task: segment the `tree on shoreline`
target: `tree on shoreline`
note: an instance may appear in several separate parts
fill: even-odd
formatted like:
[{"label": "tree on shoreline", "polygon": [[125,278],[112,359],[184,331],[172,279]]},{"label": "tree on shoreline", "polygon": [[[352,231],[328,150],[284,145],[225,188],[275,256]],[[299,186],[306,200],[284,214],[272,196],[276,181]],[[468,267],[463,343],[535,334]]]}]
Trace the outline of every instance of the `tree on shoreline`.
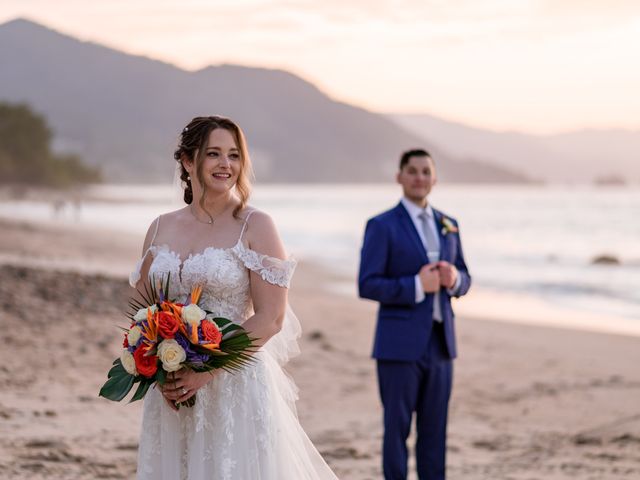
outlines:
[{"label": "tree on shoreline", "polygon": [[57,154],[51,151],[51,143],[52,133],[44,117],[36,113],[26,104],[12,104],[0,102],[0,184],[26,184],[56,187],[68,187],[74,185],[90,183],[97,183],[101,181],[101,175],[98,168],[85,165],[77,155],[71,154]]}]

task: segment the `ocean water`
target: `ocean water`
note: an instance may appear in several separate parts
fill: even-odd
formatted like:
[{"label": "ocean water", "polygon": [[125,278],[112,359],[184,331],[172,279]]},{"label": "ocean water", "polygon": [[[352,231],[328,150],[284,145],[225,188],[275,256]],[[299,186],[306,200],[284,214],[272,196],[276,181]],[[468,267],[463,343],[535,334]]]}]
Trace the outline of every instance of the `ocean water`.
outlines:
[{"label": "ocean water", "polygon": [[[430,199],[432,205],[459,220],[466,260],[476,286],[497,291],[524,294],[557,305],[582,311],[640,320],[640,189],[554,186],[501,186],[437,185]],[[395,205],[399,199],[399,186],[389,185],[255,185],[251,204],[271,214],[279,228],[288,250],[297,258],[320,263],[349,279],[335,287],[354,296],[360,248],[364,226],[368,218]],[[132,232],[143,236],[150,222],[160,213],[180,207],[179,192],[172,186],[125,186],[103,185],[90,191],[95,200],[74,206],[69,202],[55,214],[50,203],[18,201],[0,202],[0,217],[15,218],[28,221],[68,223],[94,228]],[[612,255],[620,260],[621,265],[593,265],[592,258],[602,254]]]}]

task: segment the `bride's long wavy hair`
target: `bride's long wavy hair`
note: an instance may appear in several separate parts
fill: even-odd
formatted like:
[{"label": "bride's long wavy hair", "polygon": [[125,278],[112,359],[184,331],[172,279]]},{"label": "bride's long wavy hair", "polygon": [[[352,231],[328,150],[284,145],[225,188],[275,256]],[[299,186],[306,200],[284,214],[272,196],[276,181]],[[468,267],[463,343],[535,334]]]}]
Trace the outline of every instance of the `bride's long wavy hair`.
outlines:
[{"label": "bride's long wavy hair", "polygon": [[244,134],[239,126],[230,119],[220,116],[194,117],[181,133],[178,146],[174,153],[174,158],[180,165],[180,177],[184,191],[184,202],[190,205],[193,201],[192,180],[183,165],[185,157],[195,163],[198,180],[202,190],[202,194],[199,200],[199,204],[204,210],[204,204],[206,193],[202,172],[203,160],[211,131],[220,128],[229,131],[233,137],[241,156],[241,167],[235,187],[240,203],[234,210],[233,215],[236,216],[246,205],[250,196],[251,186],[250,180],[253,176],[252,167]]}]

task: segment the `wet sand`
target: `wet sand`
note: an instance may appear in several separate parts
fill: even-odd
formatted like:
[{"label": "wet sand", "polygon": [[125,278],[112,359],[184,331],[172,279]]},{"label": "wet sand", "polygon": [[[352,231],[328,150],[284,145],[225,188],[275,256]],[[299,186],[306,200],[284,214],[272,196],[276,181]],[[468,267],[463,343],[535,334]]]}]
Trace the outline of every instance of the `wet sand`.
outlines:
[{"label": "wet sand", "polygon": [[[0,479],[67,479],[134,478],[141,404],[112,403],[96,396],[112,361],[120,352],[120,336],[116,327],[127,323],[122,313],[130,291],[125,273],[137,259],[142,238],[65,228],[37,226],[0,221],[0,432]],[[457,319],[460,357],[455,363],[455,382],[450,413],[448,466],[450,479],[640,479],[640,338],[483,320],[467,315]],[[381,408],[377,396],[374,362],[369,358],[376,304],[330,293],[332,281],[342,280],[308,262],[300,262],[290,295],[292,306],[303,323],[302,354],[287,366],[300,388],[299,415],[304,428],[341,479],[380,479]]]}]

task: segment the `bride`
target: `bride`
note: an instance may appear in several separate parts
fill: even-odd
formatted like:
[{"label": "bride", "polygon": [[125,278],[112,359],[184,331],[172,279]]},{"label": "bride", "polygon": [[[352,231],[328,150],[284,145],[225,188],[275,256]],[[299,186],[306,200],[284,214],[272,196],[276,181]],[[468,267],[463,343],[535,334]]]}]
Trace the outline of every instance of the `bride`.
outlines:
[{"label": "bride", "polygon": [[[287,306],[287,291],[295,265],[286,255],[273,222],[267,214],[248,206],[250,161],[243,133],[235,123],[225,117],[195,117],[183,130],[174,157],[179,163],[186,207],[160,216],[149,227],[143,249],[143,255],[130,279],[132,286],[139,287],[151,277],[170,276],[170,298],[185,299],[194,284],[203,285],[201,304],[204,309],[242,324],[260,347],[254,362],[235,373],[220,371],[199,373],[184,368],[161,388],[150,389],[145,398],[138,461],[138,479],[169,480],[275,480],[336,479],[299,424],[294,403],[297,397],[296,386],[280,367],[296,352],[300,325]],[[175,407],[195,395],[194,407]]]}]

